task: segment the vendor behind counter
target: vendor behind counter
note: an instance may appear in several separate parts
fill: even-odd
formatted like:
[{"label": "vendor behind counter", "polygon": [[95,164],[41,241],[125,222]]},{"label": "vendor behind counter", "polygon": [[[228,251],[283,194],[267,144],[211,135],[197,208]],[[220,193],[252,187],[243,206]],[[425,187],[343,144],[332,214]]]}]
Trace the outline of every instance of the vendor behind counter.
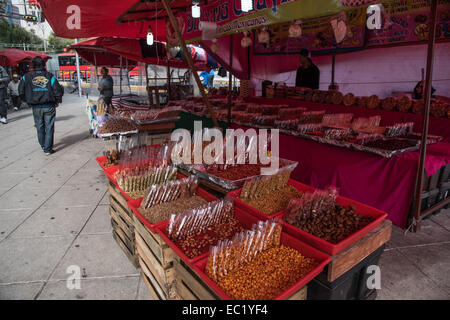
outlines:
[{"label": "vendor behind counter", "polygon": [[302,49],[300,52],[300,56],[299,58],[301,65],[297,70],[296,79],[296,87],[305,87],[313,89],[319,89],[320,73],[319,69],[312,61],[309,57],[309,51],[306,49]]}]

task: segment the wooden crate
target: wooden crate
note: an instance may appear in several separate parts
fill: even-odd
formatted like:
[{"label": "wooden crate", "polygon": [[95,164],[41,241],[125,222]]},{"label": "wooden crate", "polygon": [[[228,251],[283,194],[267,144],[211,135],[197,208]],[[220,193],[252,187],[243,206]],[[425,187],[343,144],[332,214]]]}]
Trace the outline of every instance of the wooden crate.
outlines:
[{"label": "wooden crate", "polygon": [[333,259],[324,270],[327,274],[327,279],[330,283],[344,274],[388,241],[391,236],[392,226],[392,222],[388,220],[383,220],[379,226],[355,243],[350,247],[331,257]]},{"label": "wooden crate", "polygon": [[164,242],[160,235],[152,232],[135,216],[134,218],[135,232],[135,246],[139,264],[147,286],[154,299],[176,299],[178,298],[175,286],[174,287],[175,277],[174,262],[176,255],[172,249]]},{"label": "wooden crate", "polygon": [[137,268],[139,267],[135,250],[135,242],[133,214],[127,203],[127,201],[120,193],[112,183],[108,183],[108,190],[110,194],[110,206],[109,211],[111,218],[111,222],[113,229],[113,236],[132,264]]},{"label": "wooden crate", "polygon": [[[197,273],[188,266],[181,260],[175,260],[174,265],[176,282],[175,283],[177,293],[180,299],[187,300],[221,300],[198,275]],[[288,300],[306,300],[307,294],[307,288],[306,286],[301,289],[292,295]]]}]

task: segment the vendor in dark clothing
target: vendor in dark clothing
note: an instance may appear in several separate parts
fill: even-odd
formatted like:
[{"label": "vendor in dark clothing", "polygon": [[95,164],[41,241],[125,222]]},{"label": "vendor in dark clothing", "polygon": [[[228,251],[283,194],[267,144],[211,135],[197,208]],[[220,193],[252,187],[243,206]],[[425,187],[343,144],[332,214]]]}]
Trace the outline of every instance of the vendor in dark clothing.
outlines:
[{"label": "vendor in dark clothing", "polygon": [[[424,99],[424,81],[419,81],[415,87],[413,93],[413,98],[416,99]],[[433,98],[433,95],[436,90],[432,87],[431,88],[431,92]]]},{"label": "vendor in dark clothing", "polygon": [[305,87],[313,89],[319,89],[320,72],[318,68],[312,61],[308,56],[309,55],[309,51],[303,48],[300,52],[300,58],[299,58],[301,65],[297,70],[296,79],[296,87]]}]

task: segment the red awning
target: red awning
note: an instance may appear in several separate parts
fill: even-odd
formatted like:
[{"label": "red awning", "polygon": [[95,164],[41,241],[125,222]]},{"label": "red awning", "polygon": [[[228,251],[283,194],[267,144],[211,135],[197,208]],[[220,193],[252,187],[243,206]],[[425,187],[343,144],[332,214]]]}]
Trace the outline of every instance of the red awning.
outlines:
[{"label": "red awning", "polygon": [[7,49],[3,50],[0,50],[0,65],[5,66],[13,66],[19,64],[20,62],[27,61],[31,61],[34,57],[39,56],[43,58],[45,62],[49,59],[51,59],[51,57],[46,55],[45,53],[36,52],[32,51],[26,51],[18,49]]},{"label": "red awning", "polygon": [[[122,62],[122,67],[126,66],[125,59],[128,59],[128,65],[131,66],[136,65],[136,62],[141,62],[153,65],[167,66],[167,56],[165,50],[165,43],[154,43],[161,45],[160,50],[156,50],[152,56],[143,57],[142,48],[140,42],[145,40],[126,38],[112,38],[100,37],[86,40],[70,46],[66,50],[76,50],[79,55],[85,60],[94,65],[103,66],[120,67],[120,57],[123,57]],[[173,68],[189,68],[187,63],[184,61],[176,59],[170,59],[170,66]],[[196,65],[200,70],[204,70],[206,67],[205,62],[198,61]]]},{"label": "red awning", "polygon": [[[76,1],[68,0],[38,0],[46,19],[57,36],[67,38],[108,37],[120,37],[145,38],[149,27],[149,22],[140,22],[140,21],[120,23],[117,20],[119,16],[136,3],[136,0],[122,0],[118,1],[100,0],[80,0]],[[152,30],[156,40],[161,41],[165,41],[165,20],[151,21]]]}]

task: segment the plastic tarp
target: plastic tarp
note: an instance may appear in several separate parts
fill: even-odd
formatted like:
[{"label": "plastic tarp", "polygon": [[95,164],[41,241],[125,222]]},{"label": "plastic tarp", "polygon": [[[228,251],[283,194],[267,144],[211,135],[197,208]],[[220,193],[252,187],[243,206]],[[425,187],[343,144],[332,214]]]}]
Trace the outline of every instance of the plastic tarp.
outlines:
[{"label": "plastic tarp", "polygon": [[31,51],[26,51],[18,49],[3,49],[5,50],[0,50],[0,65],[5,66],[13,66],[19,64],[20,62],[32,60],[34,57],[39,56],[43,58],[45,62],[50,59],[52,58],[44,53],[37,52]]}]

